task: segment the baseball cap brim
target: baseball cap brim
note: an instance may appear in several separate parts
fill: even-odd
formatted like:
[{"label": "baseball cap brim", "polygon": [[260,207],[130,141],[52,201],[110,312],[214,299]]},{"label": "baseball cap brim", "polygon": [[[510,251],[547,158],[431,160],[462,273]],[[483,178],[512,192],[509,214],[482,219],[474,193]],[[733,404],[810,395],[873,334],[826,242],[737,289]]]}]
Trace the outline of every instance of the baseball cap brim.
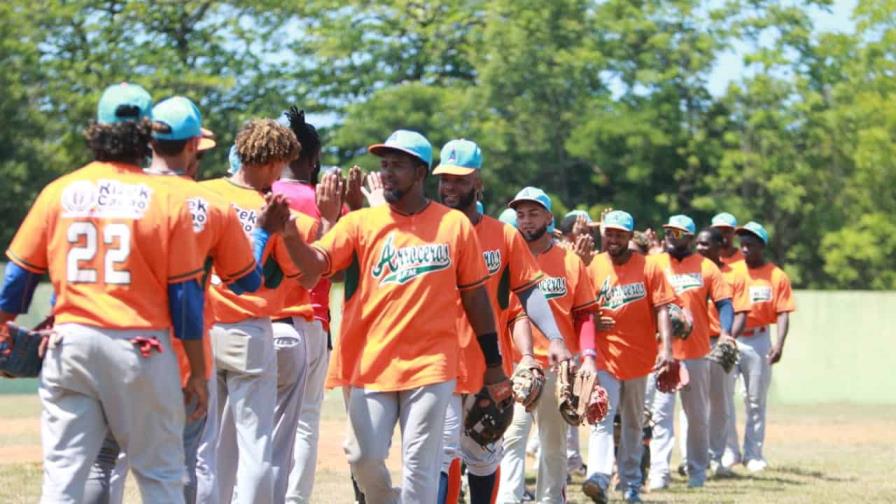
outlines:
[{"label": "baseball cap brim", "polygon": [[604,223],[602,224],[598,223],[598,225],[602,227],[602,229],[613,229],[631,233],[634,231],[620,224]]},{"label": "baseball cap brim", "polygon": [[767,245],[767,240],[758,233],[748,228],[744,227],[738,227],[735,231],[737,235],[749,234],[754,236]]},{"label": "baseball cap brim", "polygon": [[213,132],[205,128],[201,128],[201,135],[198,147],[198,150],[201,151],[208,150],[214,148],[217,144],[214,138],[215,136]]},{"label": "baseball cap brim", "polygon": [[436,167],[433,171],[434,175],[444,174],[462,176],[468,175],[478,171],[474,168],[465,167],[453,165],[445,165],[443,164]]},{"label": "baseball cap brim", "polygon": [[711,227],[715,228],[726,229],[736,229],[736,226],[731,225],[726,223],[716,223],[711,225]]},{"label": "baseball cap brim", "polygon": [[513,200],[508,203],[508,207],[515,209],[518,204],[524,202],[531,202],[537,204],[546,210],[548,210],[544,203],[537,199],[533,198],[522,197]]},{"label": "baseball cap brim", "polygon": [[690,230],[681,226],[672,225],[668,224],[665,224],[661,226],[666,229],[676,229],[684,232],[688,234],[693,234]]},{"label": "baseball cap brim", "polygon": [[384,144],[375,144],[368,147],[368,152],[378,157],[382,157],[390,152],[399,152],[407,154],[425,163],[428,161],[419,156],[419,154],[411,150],[396,146]]}]

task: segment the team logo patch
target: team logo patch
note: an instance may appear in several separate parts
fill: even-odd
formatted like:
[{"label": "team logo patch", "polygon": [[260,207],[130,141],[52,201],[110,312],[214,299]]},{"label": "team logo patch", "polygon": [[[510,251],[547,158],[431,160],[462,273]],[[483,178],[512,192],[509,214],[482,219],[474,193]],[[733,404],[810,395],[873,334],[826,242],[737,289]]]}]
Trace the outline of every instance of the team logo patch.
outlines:
[{"label": "team logo patch", "polygon": [[564,277],[546,277],[539,282],[539,288],[547,300],[563,297],[568,293],[566,278]]},{"label": "team logo patch", "polygon": [[427,244],[397,248],[393,245],[394,237],[390,234],[387,238],[380,254],[379,260],[371,272],[372,276],[379,280],[380,284],[395,284],[402,285],[412,280],[430,273],[446,269],[452,265],[448,243]]},{"label": "team logo patch", "polygon": [[102,179],[94,182],[84,180],[74,181],[63,190],[60,203],[63,210],[62,216],[66,218],[80,218],[87,217],[108,218],[141,219],[149,207],[153,191],[150,187],[143,184],[130,184],[115,180],[108,180]]},{"label": "team logo patch", "polygon": [[497,249],[495,250],[487,250],[483,252],[483,257],[490,277],[491,276],[498,272],[501,266],[502,258],[501,251]]},{"label": "team logo patch", "polygon": [[254,209],[244,209],[234,204],[230,204],[236,212],[240,222],[245,232],[248,234],[254,229],[257,219],[257,211]]},{"label": "team logo patch", "polygon": [[203,231],[208,221],[208,202],[204,199],[197,197],[187,199],[187,205],[192,218],[193,229],[195,233],[199,233]]},{"label": "team logo patch", "polygon": [[767,302],[772,300],[772,288],[768,286],[751,286],[749,289],[749,294],[751,303]]},{"label": "team logo patch", "polygon": [[700,289],[703,285],[703,278],[701,273],[689,273],[673,274],[670,270],[666,270],[666,275],[676,294],[680,294],[686,291],[694,289]]},{"label": "team logo patch", "polygon": [[646,288],[643,282],[635,282],[627,284],[611,286],[609,276],[604,281],[599,291],[598,298],[604,298],[604,303],[603,307],[614,310],[631,303],[646,298]]}]

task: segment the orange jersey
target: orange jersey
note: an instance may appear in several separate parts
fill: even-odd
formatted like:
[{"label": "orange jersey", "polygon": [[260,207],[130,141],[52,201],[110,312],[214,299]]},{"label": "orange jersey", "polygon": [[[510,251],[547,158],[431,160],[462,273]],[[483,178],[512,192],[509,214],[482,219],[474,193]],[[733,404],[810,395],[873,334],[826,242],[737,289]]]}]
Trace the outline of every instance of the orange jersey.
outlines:
[{"label": "orange jersey", "polygon": [[[539,288],[547,299],[560,333],[563,337],[566,345],[573,354],[579,353],[578,334],[575,327],[575,317],[578,312],[596,311],[597,307],[597,298],[586,267],[577,254],[554,243],[547,251],[536,256],[536,260],[544,275],[539,284]],[[545,367],[549,366],[548,355],[549,341],[535,325],[531,323],[534,357]],[[515,319],[523,314],[518,299],[513,299],[512,304],[512,313]],[[518,361],[522,356],[511,346],[514,362]]]},{"label": "orange jersey", "polygon": [[752,329],[766,326],[776,323],[778,313],[795,311],[795,304],[789,279],[785,272],[771,262],[767,262],[763,266],[756,268],[748,268],[746,263],[739,263],[735,268],[736,274],[744,275],[747,297],[750,303],[750,309],[745,328]]},{"label": "orange jersey", "polygon": [[328,274],[346,269],[345,299],[340,339],[334,351],[330,368],[329,386],[349,385],[380,391],[404,390],[455,379],[458,375],[460,340],[457,330],[457,305],[461,291],[483,286],[488,276],[480,245],[472,224],[464,214],[431,201],[422,211],[412,215],[401,214],[387,205],[351,212],[337,222],[333,229],[314,245],[328,260]]},{"label": "orange jersey", "polygon": [[[723,279],[731,288],[733,309],[735,313],[750,312],[750,304],[746,289],[743,275],[738,275],[730,265],[723,263],[720,269]],[[721,331],[719,316],[717,309],[712,301],[708,301],[710,332],[710,337],[718,337]]]},{"label": "orange jersey", "polygon": [[744,260],[744,256],[740,249],[736,249],[734,253],[728,257],[724,257],[720,256],[722,263],[727,264],[732,264]]},{"label": "orange jersey", "polygon": [[[283,297],[282,308],[280,312],[272,318],[276,319],[292,317],[301,317],[308,321],[313,321],[314,313],[310,292],[296,282],[284,282],[279,288]],[[293,211],[294,222],[299,234],[306,243],[311,243],[319,237],[320,222],[302,213]]]},{"label": "orange jersey", "polygon": [[204,258],[198,251],[190,212],[182,196],[172,192],[158,178],[144,174],[137,166],[121,163],[93,162],[50,183],[39,195],[13,240],[7,252],[8,258],[25,269],[38,274],[48,272],[58,297],[54,310],[57,324],[76,323],[111,329],[165,329],[171,326],[167,288],[171,284],[197,278],[201,275]]},{"label": "orange jersey", "polygon": [[729,284],[725,282],[719,269],[712,261],[698,254],[691,254],[680,261],[666,252],[651,258],[664,273],[675,293],[679,304],[691,313],[693,321],[691,334],[685,339],[672,337],[672,349],[674,358],[680,360],[702,358],[710,352],[711,348],[709,339],[711,331],[708,301],[714,303],[721,300],[733,298]]},{"label": "orange jersey", "polygon": [[608,331],[596,331],[597,360],[598,368],[609,372],[617,378],[623,380],[645,376],[653,369],[657,353],[656,335],[657,329],[655,308],[675,301],[674,291],[655,261],[635,252],[625,264],[618,266],[613,263],[608,253],[604,252],[596,256],[589,267],[589,272],[599,298],[603,299],[602,309],[615,320],[615,327]]},{"label": "orange jersey", "polygon": [[[484,214],[474,228],[483,251],[483,258],[488,274],[486,285],[491,302],[502,347],[502,355],[507,356],[506,360],[510,360],[510,347],[506,345],[510,338],[503,337],[507,333],[504,313],[508,311],[511,294],[521,292],[534,286],[541,278],[542,274],[535,260],[522,237],[516,229]],[[476,393],[483,387],[483,375],[486,369],[485,360],[462,305],[458,300],[457,332],[461,337],[462,347],[456,393]]]},{"label": "orange jersey", "polygon": [[[281,234],[275,234],[270,236],[262,256],[262,262],[266,275],[263,285],[255,292],[237,295],[222,283],[225,279],[219,275],[217,265],[214,265],[209,294],[210,304],[215,322],[233,323],[252,318],[272,317],[278,314],[282,307],[283,297],[277,288],[285,281],[295,281],[299,274],[286,249]],[[226,177],[202,182],[201,185],[231,204],[241,224],[243,233],[227,238],[233,240],[242,239],[251,244],[249,235],[255,226],[257,218],[265,202],[263,195],[255,189],[239,185]],[[272,269],[281,274],[284,278],[270,279],[269,273]]]}]

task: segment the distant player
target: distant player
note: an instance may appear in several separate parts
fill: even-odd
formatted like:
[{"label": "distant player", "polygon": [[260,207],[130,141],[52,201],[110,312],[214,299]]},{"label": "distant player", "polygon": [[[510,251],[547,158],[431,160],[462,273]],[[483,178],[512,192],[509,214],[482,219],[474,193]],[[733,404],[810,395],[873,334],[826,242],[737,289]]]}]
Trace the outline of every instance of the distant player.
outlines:
[{"label": "distant player", "polygon": [[[39,195],[7,251],[9,261],[0,301],[0,320],[4,323],[26,310],[40,274],[49,273],[57,299],[54,309],[56,326],[44,359],[39,392],[43,409],[41,424],[44,459],[43,503],[83,502],[87,475],[108,431],[128,454],[144,502],[184,502],[184,399],[195,403],[191,421],[204,415],[207,407],[206,374],[202,343],[203,290],[199,282],[204,258],[197,250],[193,220],[188,203],[156,178],[144,174],[139,165],[149,153],[152,99],[141,86],[123,84],[108,87],[100,98],[96,120],[84,132],[95,161],[50,183]],[[191,371],[182,391],[170,334],[182,341]]]},{"label": "distant player", "polygon": [[724,244],[721,250],[720,255],[721,261],[726,264],[731,264],[745,259],[743,254],[735,242],[735,231],[737,227],[737,220],[735,216],[725,211],[714,216],[711,221],[711,225],[722,233]]},{"label": "distant player", "polygon": [[[547,299],[566,346],[575,354],[578,350],[582,339],[594,340],[593,312],[597,309],[597,301],[585,266],[575,253],[558,246],[548,230],[553,218],[551,199],[543,190],[533,187],[527,187],[520,191],[508,205],[516,211],[518,226],[544,275],[538,286]],[[534,357],[545,371],[545,387],[534,413],[540,440],[539,459],[535,498],[537,502],[560,502],[564,499],[567,474],[566,446],[567,425],[560,414],[556,392],[557,371],[549,367],[555,363],[549,361],[550,346],[560,344],[533,326]],[[522,499],[524,488],[523,470],[529,414],[521,404],[515,404],[514,421],[505,434],[498,502],[517,502]],[[514,302],[511,315],[524,316]],[[515,361],[525,356],[514,354]]]},{"label": "distant player", "polygon": [[[530,318],[550,336],[549,361],[565,360],[569,355],[547,301],[538,286],[542,274],[523,238],[514,228],[478,212],[476,198],[483,188],[480,172],[482,167],[482,156],[479,146],[471,141],[462,139],[449,141],[441,151],[441,163],[432,172],[439,177],[439,196],[444,205],[461,211],[470,219],[483,250],[483,260],[488,271],[487,290],[502,330],[505,326],[512,293],[521,301]],[[482,387],[482,376],[486,366],[481,350],[473,342],[475,335],[460,305],[458,309],[458,332],[463,335],[466,342],[462,349],[457,387],[449,403],[440,484],[440,503],[444,503],[448,481],[448,469],[455,456],[461,456],[466,466],[472,504],[490,504],[502,453],[500,443],[487,447],[480,446],[463,432],[465,414],[461,394],[476,394]],[[526,354],[532,360],[532,343],[531,337],[517,352]],[[503,354],[509,365],[511,360],[508,346]],[[532,361],[529,366],[538,366]]]},{"label": "distant player", "polygon": [[[334,353],[334,383],[349,386],[348,412],[351,434],[346,449],[352,471],[369,503],[434,503],[437,499],[443,430],[447,406],[456,385],[461,340],[457,333],[457,304],[460,299],[485,359],[484,384],[506,384],[491,305],[485,285],[488,275],[474,227],[465,215],[426,198],[422,187],[432,161],[431,145],[420,133],[398,129],[384,143],[371,146],[368,151],[381,158],[381,174],[387,205],[352,212],[339,220],[335,227],[313,246],[305,246],[298,264],[309,275],[332,273],[346,268],[345,304],[341,337]],[[402,438],[403,480],[400,490],[393,488],[385,462],[395,424],[401,424]]]},{"label": "distant player", "polygon": [[[737,264],[737,274],[744,274],[745,285],[750,303],[750,311],[747,317],[746,327],[738,341],[740,360],[737,368],[742,377],[746,391],[745,401],[746,419],[743,446],[743,458],[746,468],[751,472],[761,472],[768,466],[763,454],[765,435],[767,397],[771,379],[771,366],[780,361],[788,332],[790,312],[796,311],[789,278],[784,271],[764,257],[765,248],[768,244],[769,236],[763,225],[751,221],[736,230],[746,262]],[[737,444],[736,426],[732,397],[729,439],[733,437],[735,442],[726,458],[736,460],[741,458]],[[777,341],[772,344],[769,327],[773,323],[777,328]]]},{"label": "distant player", "polygon": [[[626,502],[640,502],[641,473],[640,469],[642,426],[647,375],[652,371],[664,369],[673,362],[670,324],[667,305],[675,300],[675,295],[660,267],[652,259],[628,249],[634,230],[634,219],[627,212],[616,210],[606,214],[602,222],[603,237],[607,250],[596,257],[588,270],[598,296],[603,300],[602,311],[616,322],[611,327],[598,329],[596,336],[596,364],[599,381],[609,394],[610,410],[601,422],[593,427],[589,442],[588,469],[589,477],[583,484],[583,492],[597,503],[606,503],[615,459],[618,464],[620,480]],[[613,418],[620,411],[622,425],[618,454],[614,458]],[[594,350],[584,349],[585,365],[594,365]],[[659,351],[656,336],[658,331],[660,338]]]}]

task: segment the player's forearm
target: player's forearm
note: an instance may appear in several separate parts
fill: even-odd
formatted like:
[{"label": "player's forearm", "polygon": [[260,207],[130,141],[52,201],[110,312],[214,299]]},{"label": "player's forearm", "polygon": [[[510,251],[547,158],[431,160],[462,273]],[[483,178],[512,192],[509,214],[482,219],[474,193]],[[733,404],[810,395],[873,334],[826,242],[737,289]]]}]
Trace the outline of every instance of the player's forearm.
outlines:
[{"label": "player's forearm", "polygon": [[732,330],[734,314],[732,301],[726,298],[715,302],[716,308],[719,314],[720,329],[723,334],[731,334]]},{"label": "player's forearm", "polygon": [[782,349],[789,331],[789,312],[782,312],[778,313],[776,326],[777,328],[777,345]]},{"label": "player's forearm", "polygon": [[0,311],[12,316],[7,320],[3,320],[4,323],[15,318],[16,315],[27,312],[32,300],[34,292],[39,282],[40,275],[26,270],[15,263],[10,261],[6,265],[2,289],[0,289]]},{"label": "player's forearm", "polygon": [[578,335],[580,349],[583,355],[588,355],[592,356],[596,355],[595,347],[596,349],[595,333],[596,325],[594,319],[595,314],[591,312],[580,312],[576,314],[575,325]]},{"label": "player's forearm", "polygon": [[735,314],[734,319],[732,324],[731,335],[736,338],[740,336],[744,330],[747,318],[747,312],[740,312]]},{"label": "player's forearm", "polygon": [[203,289],[198,280],[195,279],[168,285],[169,309],[174,336],[183,341],[194,340],[201,340],[204,333],[204,319],[203,315],[205,294]]},{"label": "player's forearm", "polygon": [[536,285],[531,288],[517,294],[522,306],[528,317],[532,322],[545,336],[548,340],[562,339],[558,326],[548,303],[543,293]]},{"label": "player's forearm", "polygon": [[530,324],[527,318],[522,317],[512,321],[511,335],[514,346],[521,355],[525,356],[534,354],[533,341]]},{"label": "player's forearm", "polygon": [[185,353],[190,366],[190,372],[192,377],[198,377],[205,378],[207,371],[205,368],[205,360],[203,343],[201,339],[197,339],[193,340],[183,340],[182,342]]},{"label": "player's forearm", "polygon": [[657,323],[660,340],[663,352],[669,355],[671,354],[671,336],[672,332],[670,319],[667,305],[663,305],[656,308]]},{"label": "player's forearm", "polygon": [[308,244],[297,235],[284,235],[284,242],[290,258],[302,273],[300,282],[307,290],[313,287],[324,273],[327,267],[327,263],[326,259],[322,253]]}]

